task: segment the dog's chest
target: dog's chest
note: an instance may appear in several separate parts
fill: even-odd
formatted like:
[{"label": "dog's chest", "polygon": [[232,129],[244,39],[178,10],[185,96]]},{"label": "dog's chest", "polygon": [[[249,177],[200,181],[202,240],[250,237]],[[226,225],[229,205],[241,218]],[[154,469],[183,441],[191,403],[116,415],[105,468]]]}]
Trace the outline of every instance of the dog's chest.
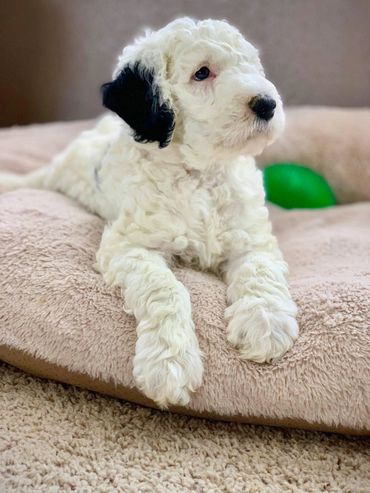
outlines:
[{"label": "dog's chest", "polygon": [[186,227],[185,235],[188,242],[187,246],[182,253],[183,257],[191,263],[199,263],[202,268],[209,268],[220,263],[230,253],[231,243],[231,239],[235,234],[235,230],[241,228],[234,214],[238,205],[237,201],[232,195],[230,188],[225,184],[220,184],[216,183],[207,187],[196,188],[190,193],[186,194],[183,204],[178,203],[177,208],[178,217],[182,217]]},{"label": "dog's chest", "polygon": [[204,269],[215,268],[235,251],[244,251],[248,243],[248,234],[245,228],[246,203],[242,199],[240,191],[236,190],[227,183],[214,180],[206,184],[190,177],[188,179],[173,181],[170,187],[168,183],[157,183],[145,191],[136,189],[138,207],[135,212],[134,222],[129,229],[128,233],[136,236],[135,240],[149,248],[156,248],[169,254],[178,256],[189,265],[198,266]]}]

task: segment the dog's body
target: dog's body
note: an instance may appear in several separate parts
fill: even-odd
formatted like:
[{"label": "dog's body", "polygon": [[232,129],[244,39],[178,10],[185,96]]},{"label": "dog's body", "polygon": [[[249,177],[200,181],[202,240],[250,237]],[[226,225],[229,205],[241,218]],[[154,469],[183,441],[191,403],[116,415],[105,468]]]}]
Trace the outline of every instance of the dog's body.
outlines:
[{"label": "dog's body", "polygon": [[[262,179],[252,157],[273,141],[283,128],[283,113],[280,98],[273,85],[265,79],[256,50],[233,28],[224,22],[179,19],[161,30],[147,35],[123,51],[111,82],[103,86],[103,103],[120,116],[110,115],[103,118],[94,129],[84,132],[48,167],[24,177],[0,175],[0,187],[7,189],[29,186],[52,189],[65,193],[105,219],[107,223],[97,255],[98,266],[107,282],[121,286],[124,291],[126,309],[135,315],[138,322],[134,374],[139,388],[160,405],[185,404],[202,379],[202,360],[192,321],[189,294],[170,269],[172,259],[177,257],[189,265],[211,270],[226,279],[229,307],[226,313],[229,341],[239,348],[243,357],[259,362],[267,361],[285,354],[297,336],[296,308],[289,294],[286,278],[286,267],[271,229],[265,204]],[[139,112],[131,101],[132,96],[140,104]]]}]

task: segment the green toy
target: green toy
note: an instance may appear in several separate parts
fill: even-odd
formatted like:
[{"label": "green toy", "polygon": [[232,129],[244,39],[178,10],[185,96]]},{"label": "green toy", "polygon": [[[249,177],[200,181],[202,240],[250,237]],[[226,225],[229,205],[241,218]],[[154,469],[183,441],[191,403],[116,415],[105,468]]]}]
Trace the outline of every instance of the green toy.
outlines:
[{"label": "green toy", "polygon": [[267,200],[286,209],[299,208],[320,208],[332,206],[336,204],[336,200],[333,192],[326,180],[320,175],[312,170],[297,163],[282,163],[268,165],[263,171],[266,194]]}]

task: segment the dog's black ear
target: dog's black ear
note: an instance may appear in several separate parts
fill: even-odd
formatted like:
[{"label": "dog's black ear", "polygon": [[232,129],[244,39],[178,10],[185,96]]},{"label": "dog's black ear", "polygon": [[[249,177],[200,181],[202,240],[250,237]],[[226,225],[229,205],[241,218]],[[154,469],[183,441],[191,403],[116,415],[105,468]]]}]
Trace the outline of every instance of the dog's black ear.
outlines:
[{"label": "dog's black ear", "polygon": [[160,88],[155,81],[154,70],[148,68],[137,62],[132,65],[126,65],[121,71],[114,81],[103,84],[101,88],[103,105],[117,114],[134,130],[134,137],[137,142],[159,142],[159,147],[165,147],[170,143],[175,123],[175,115],[168,103],[162,100]]}]

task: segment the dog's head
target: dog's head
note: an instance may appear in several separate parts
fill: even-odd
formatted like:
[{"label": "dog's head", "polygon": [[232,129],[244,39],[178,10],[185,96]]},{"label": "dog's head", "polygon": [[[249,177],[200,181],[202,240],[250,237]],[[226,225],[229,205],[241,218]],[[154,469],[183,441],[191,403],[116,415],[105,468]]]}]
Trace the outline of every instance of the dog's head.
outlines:
[{"label": "dog's head", "polygon": [[197,21],[183,17],[154,32],[148,32],[123,50],[113,75],[113,80],[102,86],[103,105],[118,114],[132,129],[134,139],[139,142],[158,142],[161,148],[173,144],[184,144],[194,149],[206,147],[213,150],[252,154],[258,154],[280,134],[284,125],[284,116],[281,99],[274,85],[266,79],[257,51],[237,30],[226,22],[213,20]]}]

